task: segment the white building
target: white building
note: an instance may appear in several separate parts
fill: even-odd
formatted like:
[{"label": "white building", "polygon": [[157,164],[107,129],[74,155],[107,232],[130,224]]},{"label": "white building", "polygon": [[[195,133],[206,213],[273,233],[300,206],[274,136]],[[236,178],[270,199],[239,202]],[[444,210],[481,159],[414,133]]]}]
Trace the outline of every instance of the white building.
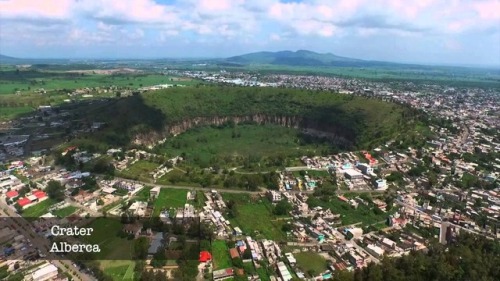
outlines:
[{"label": "white building", "polygon": [[57,276],[58,274],[58,269],[55,265],[51,264],[49,264],[37,270],[32,273],[32,277],[33,281],[42,281],[49,280]]},{"label": "white building", "polygon": [[282,197],[280,193],[273,190],[268,190],[267,196],[271,202],[276,203],[274,202],[278,202],[282,200]]}]

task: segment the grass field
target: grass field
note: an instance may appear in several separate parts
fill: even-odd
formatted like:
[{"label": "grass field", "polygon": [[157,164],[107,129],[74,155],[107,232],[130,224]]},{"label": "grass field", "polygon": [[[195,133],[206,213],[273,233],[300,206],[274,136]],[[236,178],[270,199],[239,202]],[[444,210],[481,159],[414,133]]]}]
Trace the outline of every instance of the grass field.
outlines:
[{"label": "grass field", "polygon": [[187,195],[188,189],[174,189],[162,188],[160,193],[157,199],[155,199],[154,206],[154,216],[158,216],[163,208],[176,208],[183,207],[187,200]]},{"label": "grass field", "polygon": [[227,268],[232,267],[232,261],[231,261],[226,242],[222,240],[217,240],[212,242],[212,254],[214,262],[214,269],[223,269]]},{"label": "grass field", "polygon": [[[245,235],[252,235],[255,239],[263,238],[275,240],[277,241],[286,240],[286,236],[281,229],[285,222],[284,220],[280,220],[272,214],[271,204],[266,198],[254,200],[247,195],[237,194],[221,193],[225,201],[234,200],[237,205],[237,217],[229,219],[233,227],[239,226]],[[256,235],[255,230],[260,234]]]},{"label": "grass field", "polygon": [[316,274],[320,274],[321,273],[327,269],[327,264],[325,258],[318,254],[313,252],[303,252],[299,253],[293,254],[297,261],[297,266],[307,273],[307,272],[312,271]]},{"label": "grass field", "polygon": [[109,276],[115,281],[130,281],[134,280],[134,271],[133,271],[135,264],[132,260],[108,260],[100,262],[100,266],[103,270],[105,274]]},{"label": "grass field", "polygon": [[122,225],[119,220],[107,218],[98,218],[89,225],[85,227],[93,228],[94,230],[91,236],[85,236],[81,239],[90,244],[98,244],[101,250],[101,252],[95,254],[95,258],[101,260],[125,260],[129,259],[132,260],[133,248],[133,240],[129,240],[118,237],[117,234],[121,229]]},{"label": "grass field", "polygon": [[153,178],[149,174],[149,173],[156,169],[159,165],[159,164],[143,160],[140,160],[135,163],[129,167],[120,172],[120,175],[130,178],[139,179],[145,179],[149,180]]},{"label": "grass field", "polygon": [[[257,160],[274,155],[282,155],[290,157],[297,157],[305,155],[309,152],[319,154],[328,147],[325,145],[302,145],[299,134],[297,129],[283,127],[276,125],[255,125],[247,124],[245,125],[238,125],[233,128],[229,127],[220,128],[208,127],[195,128],[170,139],[161,146],[161,151],[170,155],[175,156],[185,153],[189,161],[205,166],[212,162],[214,158],[221,159],[226,162],[230,162],[242,156],[245,157],[251,156]],[[266,159],[262,159],[263,165]]]},{"label": "grass field", "polygon": [[29,219],[35,219],[47,213],[49,208],[54,204],[56,203],[55,201],[49,198],[33,206],[29,207],[22,212],[22,216]]},{"label": "grass field", "polygon": [[149,86],[161,84],[192,85],[200,82],[191,79],[166,76],[159,74],[137,74],[115,75],[91,74],[78,74],[62,72],[27,72],[21,71],[19,75],[11,75],[15,71],[0,72],[0,95],[7,94],[11,94],[18,90],[24,93],[33,91],[42,88],[46,90],[66,89],[68,90],[89,87],[104,87],[109,86],[128,87],[135,89],[145,86]]},{"label": "grass field", "polygon": [[19,117],[33,111],[34,110],[32,107],[28,106],[22,106],[18,107],[3,107],[0,111],[0,120],[6,120],[13,119],[17,117]]},{"label": "grass field", "polygon": [[64,218],[74,213],[78,208],[77,208],[73,206],[68,206],[61,209],[56,210],[52,212],[55,216],[57,216],[61,218]]}]

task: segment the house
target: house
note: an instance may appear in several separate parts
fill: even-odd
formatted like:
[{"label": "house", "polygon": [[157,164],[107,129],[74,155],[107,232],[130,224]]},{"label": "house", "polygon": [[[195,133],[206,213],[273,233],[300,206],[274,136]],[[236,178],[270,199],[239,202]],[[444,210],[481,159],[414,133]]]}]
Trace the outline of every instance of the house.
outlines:
[{"label": "house", "polygon": [[212,256],[211,256],[210,252],[206,251],[202,251],[201,253],[200,251],[199,261],[202,262],[207,262],[212,260]]},{"label": "house", "polygon": [[267,195],[267,196],[271,202],[276,203],[274,202],[278,202],[282,200],[282,197],[280,193],[273,190],[268,190]]},{"label": "house", "polygon": [[239,258],[240,257],[238,252],[236,248],[232,248],[230,249],[229,250],[229,254],[230,252],[231,259]]},{"label": "house", "polygon": [[345,169],[344,176],[348,179],[352,180],[359,179],[363,179],[363,174],[353,169],[347,169],[346,171]]},{"label": "house", "polygon": [[163,232],[157,232],[153,237],[150,243],[150,247],[148,249],[148,255],[154,255],[163,245]]},{"label": "house", "polygon": [[242,230],[238,227],[235,227],[233,233],[233,235],[238,236],[244,235],[243,234]]},{"label": "house", "polygon": [[128,234],[134,236],[134,238],[137,238],[140,234],[142,229],[142,225],[138,223],[134,223],[136,224],[125,224],[123,228],[123,231]]},{"label": "house", "polygon": [[153,188],[150,191],[150,198],[154,199],[158,197],[160,193],[161,189],[160,186],[157,186]]},{"label": "house", "polygon": [[285,256],[288,262],[291,266],[294,266],[296,264],[296,260],[292,253],[285,253]]},{"label": "house", "polygon": [[213,281],[222,280],[228,279],[234,276],[234,272],[232,268],[228,268],[226,269],[222,269],[214,271],[213,272]]},{"label": "house", "polygon": [[288,270],[287,266],[283,263],[285,262],[280,262],[278,263],[277,264],[277,270],[283,281],[289,281],[293,279],[292,276]]},{"label": "house", "polygon": [[368,164],[363,163],[359,163],[356,167],[360,170],[361,170],[363,174],[368,175],[372,174],[373,172],[373,168]]}]

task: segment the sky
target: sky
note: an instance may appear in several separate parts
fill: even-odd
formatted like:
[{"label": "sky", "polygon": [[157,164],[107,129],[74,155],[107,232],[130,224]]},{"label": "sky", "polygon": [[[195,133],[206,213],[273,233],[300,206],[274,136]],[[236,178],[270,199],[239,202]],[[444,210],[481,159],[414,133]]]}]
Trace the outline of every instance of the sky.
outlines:
[{"label": "sky", "polygon": [[227,57],[251,52],[307,49],[312,51],[362,59],[430,64],[473,65],[489,65],[500,66],[500,0],[270,0],[54,0],[0,0],[0,54],[17,57],[32,58],[177,58],[200,57]]}]

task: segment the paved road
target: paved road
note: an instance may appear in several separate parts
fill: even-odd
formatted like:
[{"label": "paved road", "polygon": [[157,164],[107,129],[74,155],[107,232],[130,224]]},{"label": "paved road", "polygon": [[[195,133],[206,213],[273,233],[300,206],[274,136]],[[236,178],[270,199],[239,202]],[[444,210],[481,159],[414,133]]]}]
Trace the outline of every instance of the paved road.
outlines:
[{"label": "paved road", "polygon": [[45,259],[52,263],[61,270],[68,273],[72,276],[73,280],[90,281],[94,281],[96,279],[87,274],[84,273],[74,266],[72,262],[68,260],[60,260],[57,256],[52,253],[48,252],[48,250],[51,246],[49,240],[46,239],[33,231],[33,226],[21,216],[11,209],[6,203],[3,199],[0,199],[0,208],[3,209],[3,212],[7,217],[16,218],[14,221],[18,224],[17,229],[27,238],[32,240],[32,244],[36,245],[39,249],[47,255]]}]

